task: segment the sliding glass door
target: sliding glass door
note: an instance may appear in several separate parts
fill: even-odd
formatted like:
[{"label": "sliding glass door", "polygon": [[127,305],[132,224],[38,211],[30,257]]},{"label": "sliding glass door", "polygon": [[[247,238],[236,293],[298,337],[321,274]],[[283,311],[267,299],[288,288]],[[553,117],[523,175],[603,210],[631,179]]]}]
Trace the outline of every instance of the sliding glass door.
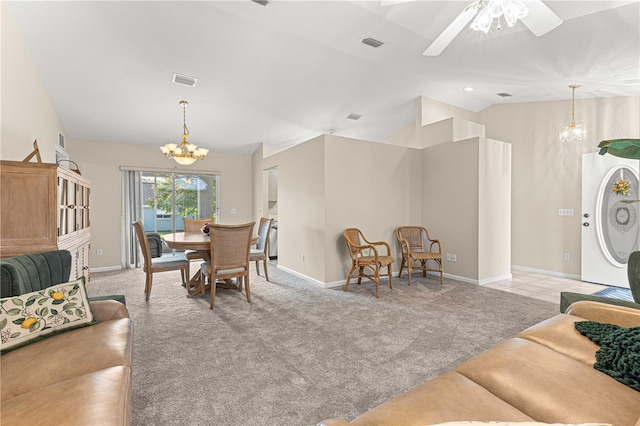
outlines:
[{"label": "sliding glass door", "polygon": [[217,222],[218,210],[217,196],[218,188],[217,175],[187,174],[148,172],[141,172],[142,196],[142,219],[145,230],[163,234],[173,232],[179,232],[184,231],[183,218],[213,218],[213,222]]}]

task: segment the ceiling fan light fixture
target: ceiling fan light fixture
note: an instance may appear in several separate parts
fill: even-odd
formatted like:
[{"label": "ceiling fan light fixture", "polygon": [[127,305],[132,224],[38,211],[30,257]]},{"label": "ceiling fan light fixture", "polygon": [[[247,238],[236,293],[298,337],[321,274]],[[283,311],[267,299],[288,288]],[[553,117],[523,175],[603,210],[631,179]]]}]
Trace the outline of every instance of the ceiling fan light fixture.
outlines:
[{"label": "ceiling fan light fixture", "polygon": [[476,7],[480,9],[470,27],[474,30],[488,33],[494,20],[498,19],[498,29],[501,29],[501,18],[504,17],[505,21],[509,27],[513,27],[517,22],[518,19],[522,19],[528,14],[529,10],[520,0],[479,0]]}]

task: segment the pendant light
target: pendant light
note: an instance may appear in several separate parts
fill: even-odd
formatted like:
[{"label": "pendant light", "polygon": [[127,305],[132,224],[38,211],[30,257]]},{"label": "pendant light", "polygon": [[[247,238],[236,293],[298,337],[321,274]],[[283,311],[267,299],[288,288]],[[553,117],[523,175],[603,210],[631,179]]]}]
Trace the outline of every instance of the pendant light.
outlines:
[{"label": "pendant light", "polygon": [[202,160],[207,154],[209,150],[203,148],[199,148],[195,145],[188,142],[187,137],[189,133],[186,123],[186,107],[189,103],[183,99],[180,103],[183,108],[183,129],[182,140],[179,146],[176,144],[171,143],[159,148],[167,158],[171,158],[181,165],[189,165],[198,160]]},{"label": "pendant light", "polygon": [[574,84],[569,86],[572,90],[572,98],[571,121],[564,123],[561,128],[559,133],[560,141],[563,143],[583,142],[587,140],[587,134],[586,123],[583,121],[575,121],[575,89],[581,87],[579,84]]}]

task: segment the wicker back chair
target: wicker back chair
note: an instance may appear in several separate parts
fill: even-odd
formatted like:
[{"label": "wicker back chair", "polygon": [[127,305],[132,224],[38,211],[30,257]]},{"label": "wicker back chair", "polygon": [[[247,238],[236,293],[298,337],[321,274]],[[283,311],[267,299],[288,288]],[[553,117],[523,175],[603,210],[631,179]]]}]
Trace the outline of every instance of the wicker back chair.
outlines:
[{"label": "wicker back chair", "polygon": [[208,276],[211,290],[210,303],[210,309],[213,309],[216,289],[216,280],[224,280],[229,283],[232,278],[236,278],[235,288],[241,292],[244,285],[247,301],[251,304],[249,279],[250,261],[250,246],[255,222],[239,225],[222,225],[216,224],[210,226],[211,252],[211,261],[203,262],[201,266],[201,274],[200,289],[203,297],[207,287],[206,280]]},{"label": "wicker back chair", "polygon": [[187,218],[183,218],[184,230],[186,232],[200,232],[202,227],[207,223],[212,224],[214,219],[210,218],[195,219]]},{"label": "wicker back chair", "polygon": [[255,261],[257,274],[260,275],[259,266],[261,260],[263,263],[266,281],[269,281],[267,267],[268,253],[269,235],[272,223],[272,219],[265,218],[261,218],[258,233],[258,238],[255,249],[251,249],[250,254],[250,260]]},{"label": "wicker back chair", "polygon": [[183,255],[165,256],[151,258],[149,243],[141,221],[136,221],[133,225],[143,255],[144,261],[143,269],[146,274],[145,290],[146,300],[149,300],[152,284],[153,273],[176,270],[180,270],[182,279],[183,286],[186,286],[189,279],[189,262]]},{"label": "wicker back chair", "polygon": [[[443,284],[442,255],[442,251],[440,241],[435,239],[431,239],[427,229],[421,226],[403,226],[396,228],[396,236],[401,246],[402,252],[402,259],[398,277],[400,277],[405,263],[408,271],[408,284],[411,285],[411,276],[414,263],[420,262],[418,269],[423,271],[423,277],[426,277],[427,271],[439,272],[441,285]],[[439,269],[432,269],[428,268],[428,260],[434,261],[437,265]]]},{"label": "wicker back chair", "polygon": [[[202,226],[203,228],[206,223],[213,224],[213,218],[193,219],[187,218],[183,218],[184,230],[186,232],[201,232]],[[184,254],[189,261],[195,260],[199,260],[203,259],[200,253],[195,250],[185,250]]]},{"label": "wicker back chair", "polygon": [[[383,241],[376,242],[368,241],[358,228],[348,228],[343,231],[344,238],[347,244],[352,263],[343,291],[347,291],[352,275],[358,268],[357,283],[360,284],[363,277],[372,280],[375,284],[375,297],[379,298],[379,281],[380,277],[389,276],[389,287],[392,288],[392,274],[391,265],[394,261],[391,254],[389,245]],[[380,272],[383,267],[387,267],[387,274],[381,274]]]}]

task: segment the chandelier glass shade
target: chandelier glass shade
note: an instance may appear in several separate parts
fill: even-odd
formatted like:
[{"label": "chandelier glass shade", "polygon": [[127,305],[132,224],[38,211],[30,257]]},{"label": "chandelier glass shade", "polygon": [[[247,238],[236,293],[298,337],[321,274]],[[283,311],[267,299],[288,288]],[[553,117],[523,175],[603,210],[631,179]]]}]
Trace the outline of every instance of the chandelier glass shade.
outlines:
[{"label": "chandelier glass shade", "polygon": [[183,100],[184,101],[179,101],[183,108],[183,129],[182,140],[179,145],[173,143],[167,144],[161,147],[160,148],[162,152],[167,158],[171,158],[181,165],[189,165],[194,163],[195,161],[204,159],[209,151],[209,149],[199,148],[195,145],[188,142],[187,137],[189,133],[186,123],[186,107],[189,103]]},{"label": "chandelier glass shade", "polygon": [[522,19],[528,14],[529,10],[520,0],[479,0],[477,5],[479,11],[471,25],[472,30],[481,31],[488,33],[494,20],[497,19],[497,28],[501,29],[501,18],[503,17],[509,27],[513,27],[516,23],[518,19]]},{"label": "chandelier glass shade", "polygon": [[583,142],[587,140],[587,132],[586,123],[583,121],[575,121],[575,89],[580,87],[580,85],[575,84],[569,86],[572,90],[571,121],[565,123],[561,126],[559,134],[560,141],[563,143],[570,143]]}]

